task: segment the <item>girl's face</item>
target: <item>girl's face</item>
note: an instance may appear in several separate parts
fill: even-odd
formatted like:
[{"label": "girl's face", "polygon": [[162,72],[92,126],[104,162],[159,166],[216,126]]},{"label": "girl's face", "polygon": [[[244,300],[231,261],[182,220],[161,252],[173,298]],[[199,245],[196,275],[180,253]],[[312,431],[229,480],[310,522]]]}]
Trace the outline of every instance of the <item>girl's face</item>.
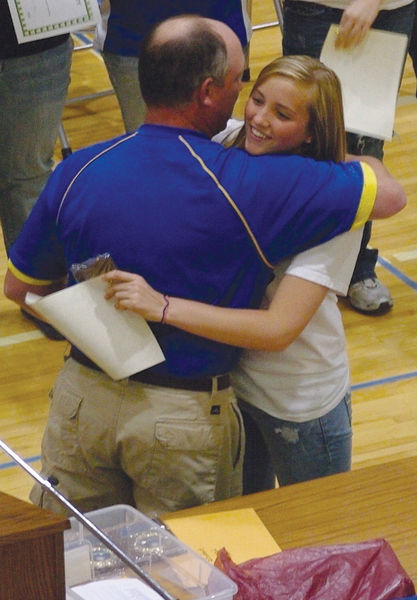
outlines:
[{"label": "girl's face", "polygon": [[304,142],[311,142],[311,136],[308,131],[309,121],[308,107],[312,94],[311,90],[285,77],[277,75],[271,76],[253,91],[246,105],[245,112],[245,125],[246,135],[245,148],[250,154],[257,155],[268,153],[294,153],[298,151]]}]

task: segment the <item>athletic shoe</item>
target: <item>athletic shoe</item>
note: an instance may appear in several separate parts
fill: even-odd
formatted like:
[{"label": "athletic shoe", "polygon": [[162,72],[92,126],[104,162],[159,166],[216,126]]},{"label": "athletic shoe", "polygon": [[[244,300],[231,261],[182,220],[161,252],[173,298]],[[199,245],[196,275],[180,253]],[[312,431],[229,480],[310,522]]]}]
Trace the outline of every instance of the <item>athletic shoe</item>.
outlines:
[{"label": "athletic shoe", "polygon": [[392,308],[393,304],[392,297],[387,287],[379,281],[377,277],[371,277],[350,285],[347,297],[352,307],[358,311],[367,314],[379,315],[384,314]]}]

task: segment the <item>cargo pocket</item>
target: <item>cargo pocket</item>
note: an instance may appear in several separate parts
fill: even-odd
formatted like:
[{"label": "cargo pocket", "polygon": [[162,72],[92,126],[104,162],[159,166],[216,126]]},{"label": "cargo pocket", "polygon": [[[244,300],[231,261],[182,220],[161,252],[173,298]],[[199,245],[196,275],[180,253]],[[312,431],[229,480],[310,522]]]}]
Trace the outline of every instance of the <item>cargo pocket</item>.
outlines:
[{"label": "cargo pocket", "polygon": [[[79,467],[80,461],[80,453],[78,443],[78,432],[77,421],[82,398],[70,392],[61,390],[59,384],[48,393],[51,401],[48,418],[42,442],[42,469],[41,473],[44,478],[50,480],[59,491],[60,470],[69,471],[73,470],[73,455]],[[30,500],[37,505],[56,512],[63,512],[62,505],[38,483],[33,486],[30,495]]]},{"label": "cargo pocket", "polygon": [[210,425],[205,422],[180,420],[165,421],[156,422],[153,448],[151,461],[143,477],[144,486],[151,489],[153,494],[161,499],[174,510],[213,501],[215,497],[219,460],[222,450],[224,427],[220,425]]},{"label": "cargo pocket", "polygon": [[49,414],[42,444],[42,451],[44,462],[46,461],[45,467],[50,463],[56,464],[65,467],[66,462],[71,462],[71,457],[80,454],[78,426],[78,416],[82,402],[82,397],[68,390],[59,389],[59,387],[52,390],[50,394],[51,402]]}]

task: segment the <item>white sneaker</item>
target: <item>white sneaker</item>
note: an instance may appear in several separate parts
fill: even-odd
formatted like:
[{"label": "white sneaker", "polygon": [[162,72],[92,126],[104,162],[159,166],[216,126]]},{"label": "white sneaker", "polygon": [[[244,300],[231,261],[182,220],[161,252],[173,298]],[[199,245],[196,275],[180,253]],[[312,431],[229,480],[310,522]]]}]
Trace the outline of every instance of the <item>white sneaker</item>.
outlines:
[{"label": "white sneaker", "polygon": [[383,314],[389,311],[393,305],[393,299],[387,287],[375,277],[363,280],[351,285],[349,288],[347,297],[352,307],[360,312],[377,315]]}]

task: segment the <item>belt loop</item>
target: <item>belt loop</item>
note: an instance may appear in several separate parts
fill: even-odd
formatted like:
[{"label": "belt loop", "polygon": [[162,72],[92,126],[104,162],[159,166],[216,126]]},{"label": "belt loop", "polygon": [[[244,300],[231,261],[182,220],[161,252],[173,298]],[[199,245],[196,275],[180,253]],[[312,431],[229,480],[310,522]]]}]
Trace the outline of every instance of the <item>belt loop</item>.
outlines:
[{"label": "belt loop", "polygon": [[214,395],[217,394],[218,390],[218,378],[219,377],[216,376],[212,377],[212,382],[211,397],[213,398]]}]

